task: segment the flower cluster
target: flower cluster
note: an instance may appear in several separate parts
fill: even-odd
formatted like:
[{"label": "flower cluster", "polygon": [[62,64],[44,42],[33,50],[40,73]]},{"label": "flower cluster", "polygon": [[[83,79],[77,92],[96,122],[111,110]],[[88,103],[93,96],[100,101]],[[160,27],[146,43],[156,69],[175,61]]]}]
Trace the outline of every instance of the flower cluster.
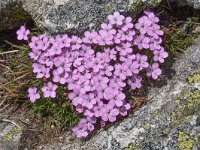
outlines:
[{"label": "flower cluster", "polygon": [[[159,20],[152,12],[145,11],[145,13],[134,25],[131,17],[126,17],[117,12],[108,16],[109,23],[102,23],[99,32],[93,31],[86,31],[82,38],[78,37],[74,35],[70,37],[66,34],[54,37],[50,37],[46,35],[33,36],[29,44],[31,51],[29,55],[34,62],[32,66],[37,78],[42,78],[47,82],[41,89],[44,97],[56,98],[56,90],[59,85],[65,85],[68,92],[68,98],[72,103],[78,113],[82,113],[85,117],[72,129],[78,138],[85,137],[93,130],[96,123],[99,122],[104,125],[107,122],[115,122],[118,116],[126,116],[129,109],[130,109],[130,105],[126,100],[125,87],[129,87],[134,90],[142,87],[142,79],[141,72],[146,72],[147,76],[156,79],[163,73],[159,67],[159,63],[163,63],[168,54],[161,45],[163,32],[158,24]],[[33,87],[29,89],[29,95],[31,102],[33,102],[41,97],[36,88]],[[28,32],[23,27],[18,32],[21,39],[27,40],[26,36]],[[148,50],[151,55],[144,55]]]}]

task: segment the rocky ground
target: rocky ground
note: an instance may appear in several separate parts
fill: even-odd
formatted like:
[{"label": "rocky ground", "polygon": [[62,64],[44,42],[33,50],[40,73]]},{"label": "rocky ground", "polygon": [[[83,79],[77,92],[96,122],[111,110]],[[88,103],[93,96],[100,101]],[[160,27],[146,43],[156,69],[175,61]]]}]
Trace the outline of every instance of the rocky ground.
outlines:
[{"label": "rocky ground", "polygon": [[[200,36],[193,45],[187,49],[186,53],[175,59],[173,66],[169,65],[165,68],[164,77],[155,82],[148,90],[145,96],[145,104],[135,112],[130,114],[127,118],[107,128],[96,131],[89,138],[82,140],[78,140],[73,136],[71,132],[64,132],[58,134],[55,130],[48,129],[47,131],[43,131],[38,127],[39,123],[35,123],[40,119],[30,120],[30,116],[32,116],[32,112],[24,107],[17,105],[13,105],[7,104],[0,108],[0,150],[22,150],[26,149],[45,150],[104,150],[169,150],[198,150],[200,146],[200,114],[199,110],[200,106]],[[52,34],[59,32],[65,32],[65,30],[70,32],[81,33],[88,27],[95,28],[99,22],[103,22],[106,15],[115,10],[119,11],[134,10],[138,12],[135,15],[142,9],[135,10],[139,1],[131,0],[108,1],[106,0],[87,0],[84,2],[77,0],[70,1],[54,0],[47,0],[43,1],[39,0],[31,1],[33,0],[0,0],[0,30],[11,29],[19,26],[21,22],[30,22],[31,20],[29,13],[37,26]],[[200,1],[182,0],[178,1],[179,5],[188,5],[198,9],[200,8]],[[149,0],[147,2],[153,5],[161,2]],[[102,10],[106,10],[103,14],[99,14]],[[193,21],[191,21],[183,27],[187,26]],[[86,8],[80,11],[80,7]],[[0,106],[3,104],[0,98]],[[12,21],[10,15],[14,16]],[[0,83],[2,78],[0,73]],[[109,7],[112,2],[112,8]],[[3,42],[0,39],[0,44]],[[6,32],[5,35],[10,34]],[[48,142],[49,138],[52,140]],[[22,7],[27,11],[25,12]]]},{"label": "rocky ground", "polygon": [[[200,120],[199,116],[200,98],[200,38],[198,38],[195,44],[190,47],[185,54],[178,58],[169,72],[173,77],[164,84],[157,84],[158,86],[150,89],[147,97],[148,103],[132,115],[125,119],[121,123],[117,123],[111,127],[105,130],[103,129],[95,133],[89,138],[83,141],[74,140],[74,137],[69,133],[62,135],[58,141],[38,146],[34,149],[49,150],[53,149],[58,150],[64,149],[69,150],[75,149],[74,150],[82,149],[95,150],[105,149],[110,150],[120,150],[126,148],[127,150],[131,149],[148,150],[169,150],[188,149],[197,150],[200,146]],[[28,117],[28,113],[20,114],[12,114],[7,120],[6,116],[3,116],[3,110],[0,114],[4,120],[0,124],[0,146],[2,150],[14,150],[20,148],[20,142],[29,141],[29,144],[22,146],[28,150],[31,142],[32,145],[37,144],[31,141],[30,135],[28,138],[22,136],[23,127],[29,121],[25,119]],[[37,131],[28,130],[34,140],[37,139]],[[162,83],[162,79],[158,82]],[[14,122],[10,122],[11,119]]]},{"label": "rocky ground", "polygon": [[74,150],[80,149],[97,150],[121,150],[125,148],[128,150],[134,149],[143,150],[177,150],[179,149],[184,150],[188,149],[197,150],[200,146],[200,114],[199,110],[200,106],[200,37],[193,46],[192,45],[182,57],[177,59],[172,68],[171,73],[175,72],[172,79],[167,81],[167,83],[161,87],[156,87],[151,89],[148,94],[148,103],[138,111],[120,123],[114,125],[107,130],[102,130],[96,133],[90,138],[84,141],[71,141],[70,135],[65,135],[63,142],[54,143],[38,147],[38,149],[48,150],[51,149],[61,150],[59,149]]}]

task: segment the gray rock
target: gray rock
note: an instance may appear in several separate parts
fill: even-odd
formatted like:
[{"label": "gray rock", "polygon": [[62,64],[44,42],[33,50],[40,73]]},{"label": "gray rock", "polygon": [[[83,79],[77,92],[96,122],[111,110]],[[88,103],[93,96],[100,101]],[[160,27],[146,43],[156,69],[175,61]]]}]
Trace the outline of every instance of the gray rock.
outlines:
[{"label": "gray rock", "polygon": [[22,133],[22,129],[17,127],[12,124],[11,124],[4,122],[5,123],[0,123],[0,149],[3,150],[17,150],[18,148],[18,146],[20,142],[20,138]]},{"label": "gray rock", "polygon": [[[24,9],[31,14],[32,17],[38,26],[46,30],[50,33],[62,33],[68,31],[66,32],[75,33],[81,33],[86,30],[88,29],[92,29],[96,27],[101,23],[105,22],[107,16],[115,11],[126,12],[132,8],[138,0],[47,0],[43,1],[39,0],[22,0]],[[151,3],[152,0],[148,0],[147,3]]]},{"label": "gray rock", "polygon": [[19,0],[1,0],[0,3],[0,11],[3,7],[4,8],[8,5],[12,3],[14,3],[18,1]]},{"label": "gray rock", "polygon": [[94,150],[121,150],[127,148],[127,150],[137,149],[140,150],[171,150],[186,149],[197,150],[200,146],[199,138],[200,126],[200,114],[199,110],[200,104],[200,37],[194,45],[189,48],[185,54],[181,56],[181,58],[176,61],[172,69],[176,72],[172,79],[167,81],[167,84],[160,87],[155,87],[150,90],[147,97],[148,103],[132,115],[122,121],[121,123],[115,124],[107,130],[102,130],[95,133],[88,139],[83,141],[77,140],[73,140],[71,133],[68,133],[63,141],[40,146],[36,149],[48,150],[52,149],[57,150],[77,150],[81,149]]},{"label": "gray rock", "polygon": [[[99,26],[99,23],[106,22],[106,16],[110,14],[115,11],[126,12],[131,10],[133,15],[140,13],[144,8],[138,0],[78,0],[0,0],[0,31],[7,29],[12,29],[16,27],[29,21],[30,17],[24,10],[26,10],[31,16],[36,23],[37,26],[43,29],[52,34],[57,33],[69,32],[72,33],[81,33],[88,29],[93,29]],[[180,5],[188,5],[193,7],[196,9],[200,9],[200,0],[169,0],[172,1],[176,1]],[[154,6],[160,3],[161,0],[144,0],[146,5],[150,5]],[[22,3],[24,9],[22,9]]]},{"label": "gray rock", "polygon": [[20,139],[22,135],[22,131],[24,130],[25,126],[23,120],[26,120],[26,122],[29,122],[28,118],[27,111],[21,111],[19,110],[12,114],[11,115],[9,111],[12,106],[13,111],[16,105],[5,105],[7,106],[0,107],[0,150],[16,150],[20,149],[18,148],[20,144]]},{"label": "gray rock", "polygon": [[195,9],[200,9],[200,0],[169,0],[172,2],[178,2],[176,3],[180,6],[189,6],[194,8]]},{"label": "gray rock", "polygon": [[[127,12],[127,11],[132,12],[133,17],[142,11],[147,5],[156,6],[162,1],[160,0],[47,0],[43,1],[39,0],[21,0],[23,3],[23,7],[26,11],[30,13],[37,26],[45,30],[49,33],[62,33],[67,32],[71,33],[80,34],[84,31],[88,29],[94,29],[98,27],[100,23],[107,21],[106,17],[110,14],[114,12],[114,11]],[[179,5],[188,5],[193,7],[197,9],[200,8],[200,0],[169,0],[171,1],[175,1],[179,3]],[[140,3],[143,1],[145,3]],[[165,1],[167,0],[162,0]]]}]

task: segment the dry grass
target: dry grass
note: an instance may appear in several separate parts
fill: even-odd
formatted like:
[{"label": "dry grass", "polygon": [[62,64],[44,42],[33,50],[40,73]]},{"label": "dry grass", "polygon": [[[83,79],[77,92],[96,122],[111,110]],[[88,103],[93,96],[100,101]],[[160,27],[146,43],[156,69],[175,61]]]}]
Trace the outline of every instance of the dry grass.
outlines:
[{"label": "dry grass", "polygon": [[26,98],[25,91],[27,89],[28,79],[30,79],[31,75],[31,63],[29,59],[27,58],[28,48],[27,46],[18,46],[13,44],[9,42],[6,42],[7,47],[9,47],[7,51],[0,51],[0,97],[1,101],[0,104],[0,108],[6,104],[9,103],[14,103],[18,101],[25,101]]}]

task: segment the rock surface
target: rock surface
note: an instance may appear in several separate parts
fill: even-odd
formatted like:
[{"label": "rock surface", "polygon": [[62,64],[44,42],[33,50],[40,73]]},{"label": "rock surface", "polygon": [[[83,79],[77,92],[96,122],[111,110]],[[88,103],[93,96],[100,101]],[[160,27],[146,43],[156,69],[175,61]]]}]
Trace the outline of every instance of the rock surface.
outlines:
[{"label": "rock surface", "polygon": [[65,140],[59,142],[41,146],[36,149],[49,150],[53,149],[56,150],[77,150],[81,149],[94,150],[120,150],[124,149],[129,150],[179,150],[197,150],[200,146],[200,114],[199,110],[200,106],[200,37],[193,46],[189,48],[185,54],[181,58],[177,60],[172,68],[176,73],[171,80],[168,80],[167,84],[159,88],[153,88],[149,91],[148,98],[148,103],[139,110],[120,123],[114,125],[107,130],[102,130],[95,134],[90,138],[83,141],[75,140],[73,142],[70,133],[65,136]]},{"label": "rock surface", "polygon": [[[8,105],[5,106],[0,108],[0,150],[18,150],[18,147],[20,143],[20,139],[22,134],[22,131],[24,127],[24,125],[21,120],[25,119],[23,118],[26,117],[27,119],[27,115],[26,112],[21,113],[15,112],[15,114],[11,115],[5,114],[6,111],[9,111],[9,109]],[[14,107],[13,105],[12,107]]]},{"label": "rock surface", "polygon": [[[100,0],[42,0],[0,0],[0,31],[7,29],[12,29],[30,21],[31,16],[35,22],[37,26],[48,32],[52,34],[56,33],[60,33],[67,32],[79,34],[88,29],[93,29],[98,27],[99,23],[105,22],[107,16],[115,11],[126,12],[130,10],[134,12],[133,14],[135,15],[141,11],[143,7],[140,8],[142,1],[144,5],[150,5],[154,6],[160,3],[161,0]],[[194,7],[196,9],[200,9],[200,0],[171,0],[169,1],[177,2],[180,6],[187,5]],[[26,13],[29,12],[30,16]],[[22,3],[24,9],[22,9]]]},{"label": "rock surface", "polygon": [[14,3],[18,1],[19,0],[1,0],[0,3],[0,10],[4,8],[8,5],[12,3]]},{"label": "rock surface", "polygon": [[20,142],[20,138],[22,133],[22,130],[20,128],[16,127],[12,124],[1,123],[0,126],[0,146],[1,150],[17,150],[17,148]]},{"label": "rock surface", "polygon": [[189,6],[194,8],[195,9],[200,9],[200,0],[171,0],[169,1],[176,2],[178,2],[176,3],[180,6]]},{"label": "rock surface", "polygon": [[[79,34],[88,29],[92,29],[98,27],[100,23],[105,22],[107,16],[115,11],[125,12],[130,11],[135,15],[141,12],[144,8],[143,6],[149,5],[154,6],[158,5],[162,0],[81,0],[42,0],[21,0],[23,3],[23,7],[32,17],[38,27],[42,28],[48,32],[53,34],[56,33],[70,32],[71,33]],[[193,7],[196,9],[200,9],[200,0],[170,0],[173,1],[178,2],[179,5],[188,5]]]},{"label": "rock surface", "polygon": [[188,5],[191,6],[196,9],[200,9],[200,0],[187,0]]},{"label": "rock surface", "polygon": [[[50,33],[58,33],[66,32],[66,30],[71,33],[81,33],[86,30],[89,29],[97,27],[99,23],[103,23],[106,19],[107,16],[115,11],[126,12],[129,10],[136,4],[137,0],[80,0],[42,0],[44,1],[38,0],[22,0],[23,2],[23,7],[26,11],[30,13],[33,19],[39,27],[40,27],[46,30]],[[149,0],[146,2],[151,3],[152,0]]]}]

